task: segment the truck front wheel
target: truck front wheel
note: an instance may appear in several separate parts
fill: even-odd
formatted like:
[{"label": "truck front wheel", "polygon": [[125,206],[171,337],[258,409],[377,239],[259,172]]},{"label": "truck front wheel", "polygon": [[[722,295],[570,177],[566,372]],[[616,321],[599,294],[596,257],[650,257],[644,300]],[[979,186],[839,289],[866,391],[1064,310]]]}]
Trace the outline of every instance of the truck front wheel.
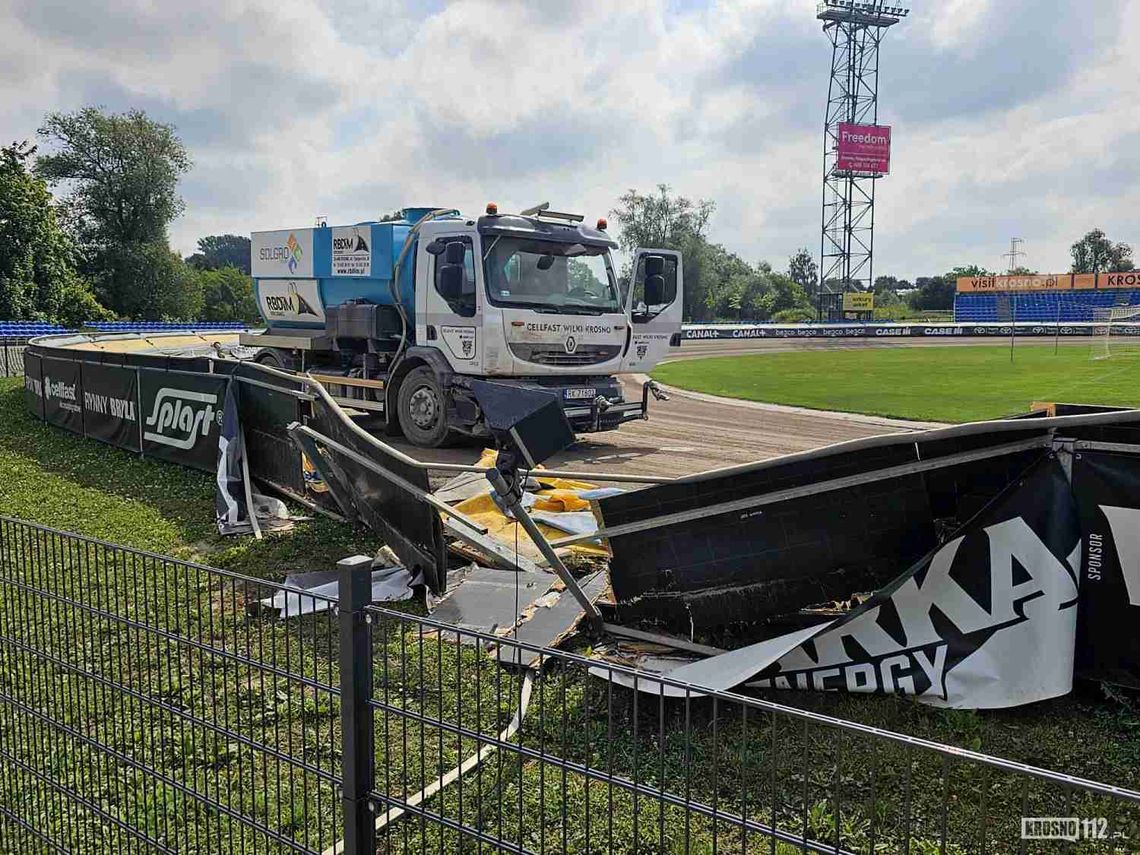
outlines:
[{"label": "truck front wheel", "polygon": [[433,370],[427,366],[420,366],[409,372],[400,386],[397,403],[399,423],[404,434],[410,442],[419,447],[432,448],[442,446],[449,436],[446,396]]}]

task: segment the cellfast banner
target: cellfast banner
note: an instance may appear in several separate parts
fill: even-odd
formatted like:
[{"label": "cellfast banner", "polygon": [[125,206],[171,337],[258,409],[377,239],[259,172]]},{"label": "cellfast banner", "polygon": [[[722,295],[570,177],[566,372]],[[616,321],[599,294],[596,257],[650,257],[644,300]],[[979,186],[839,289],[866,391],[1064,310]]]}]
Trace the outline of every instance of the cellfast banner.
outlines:
[{"label": "cellfast banner", "polygon": [[46,358],[42,359],[42,388],[44,404],[44,418],[48,422],[76,433],[83,433],[82,393],[79,368],[75,362]]}]

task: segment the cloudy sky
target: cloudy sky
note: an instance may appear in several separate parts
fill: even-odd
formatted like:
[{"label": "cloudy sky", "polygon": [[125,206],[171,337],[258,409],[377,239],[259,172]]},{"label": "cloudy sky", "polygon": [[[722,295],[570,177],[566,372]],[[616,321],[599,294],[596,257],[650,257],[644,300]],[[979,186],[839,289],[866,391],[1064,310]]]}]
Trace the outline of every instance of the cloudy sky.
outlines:
[{"label": "cloudy sky", "polygon": [[[138,107],[178,128],[196,163],[182,186],[187,211],[171,229],[174,246],[189,254],[200,235],[308,225],[320,214],[333,223],[358,221],[407,205],[447,205],[477,212],[489,198],[512,210],[543,200],[593,217],[610,209],[622,191],[666,182],[685,195],[717,201],[710,237],[751,260],[767,259],[780,267],[799,245],[818,251],[822,123],[830,49],[815,19],[815,0],[92,0],[0,0],[0,141],[32,137],[45,112],[98,104],[115,111]],[[1069,243],[1095,225],[1116,239],[1140,244],[1140,110],[1140,55],[1131,44],[1140,28],[1140,0],[916,0],[912,16],[886,36],[882,59],[880,121],[894,126],[893,174],[878,185],[876,273],[912,277],[970,262],[997,268],[1011,236],[1023,237],[1034,269],[1066,270]]]}]

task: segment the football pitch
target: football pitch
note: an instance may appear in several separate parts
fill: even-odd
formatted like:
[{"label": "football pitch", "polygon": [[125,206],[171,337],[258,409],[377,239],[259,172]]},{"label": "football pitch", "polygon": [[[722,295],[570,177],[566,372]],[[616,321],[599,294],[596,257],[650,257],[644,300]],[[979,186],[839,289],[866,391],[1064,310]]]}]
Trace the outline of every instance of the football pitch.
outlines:
[{"label": "football pitch", "polygon": [[1025,412],[1034,401],[1140,406],[1140,357],[1120,356],[1092,361],[1088,344],[1061,346],[1056,354],[1053,345],[1016,345],[1011,362],[1010,347],[991,345],[972,346],[821,350],[693,359],[664,364],[653,373],[654,378],[670,386],[717,395],[755,401],[927,421],[966,422]]}]

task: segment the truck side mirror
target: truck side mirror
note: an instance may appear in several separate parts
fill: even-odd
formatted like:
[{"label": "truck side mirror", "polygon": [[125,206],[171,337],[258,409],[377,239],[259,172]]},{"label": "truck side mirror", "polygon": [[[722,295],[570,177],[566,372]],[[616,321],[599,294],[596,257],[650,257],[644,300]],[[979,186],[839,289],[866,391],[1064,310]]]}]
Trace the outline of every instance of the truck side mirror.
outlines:
[{"label": "truck side mirror", "polygon": [[661,256],[646,256],[645,261],[645,274],[647,283],[650,277],[661,276],[664,274],[664,258]]},{"label": "truck side mirror", "polygon": [[[665,297],[665,281],[664,276],[659,273],[654,275],[647,275],[645,280],[644,293],[644,302],[650,306],[660,305],[666,302]],[[649,266],[647,262],[647,271]]]},{"label": "truck side mirror", "polygon": [[456,265],[463,266],[467,249],[467,245],[462,241],[449,241],[446,245],[444,256],[445,263],[448,265]]},{"label": "truck side mirror", "polygon": [[424,247],[425,251],[430,255],[437,257],[443,253],[446,246],[445,242],[437,238],[436,238]]},{"label": "truck side mirror", "polygon": [[[451,301],[460,299],[465,279],[465,271],[462,264],[446,263],[438,268],[437,279],[437,292],[446,300]],[[450,251],[450,244],[448,250]]]}]

